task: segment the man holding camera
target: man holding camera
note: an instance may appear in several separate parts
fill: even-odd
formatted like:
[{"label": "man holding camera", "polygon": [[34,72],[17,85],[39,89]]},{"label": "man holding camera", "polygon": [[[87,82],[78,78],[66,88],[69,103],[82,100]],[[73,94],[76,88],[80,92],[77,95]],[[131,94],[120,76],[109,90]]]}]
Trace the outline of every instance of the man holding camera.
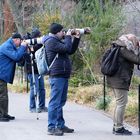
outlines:
[{"label": "man holding camera", "polygon": [[27,44],[25,41],[22,41],[22,38],[20,34],[18,33],[14,33],[16,34],[13,34],[11,38],[10,38],[6,41],[0,46],[0,122],[8,122],[9,120],[13,120],[16,118],[13,116],[8,115],[8,94],[7,83],[8,83],[12,84],[13,82],[15,72],[16,62],[18,62],[24,54],[26,52],[26,48]]},{"label": "man holding camera", "polygon": [[[64,132],[65,133],[73,133],[74,129],[69,128],[65,125],[65,121],[63,115],[63,107],[65,104],[67,99],[68,85],[68,81],[70,77],[71,69],[71,63],[69,57],[72,54],[77,50],[80,39],[80,33],[77,31],[75,35],[72,35],[72,30],[69,29],[66,34],[63,30],[63,26],[57,23],[53,23],[50,25],[50,29],[49,38],[45,43],[48,64],[50,65],[53,60],[58,53],[58,56],[50,69],[49,75],[49,79],[51,90],[50,99],[48,107],[48,134],[51,135],[62,136]],[[74,38],[74,39],[71,38],[75,37]],[[64,37],[64,42],[63,40]]]},{"label": "man holding camera", "polygon": [[[28,75],[28,78],[30,82],[30,102],[29,109],[31,113],[33,113],[37,111],[39,113],[43,112],[47,112],[47,107],[45,107],[45,91],[44,82],[44,78],[41,74],[41,77],[38,72],[37,65],[35,61],[35,52],[42,47],[42,44],[37,44],[37,43],[35,44],[31,44],[31,47],[28,47],[29,52],[24,55],[23,61],[25,61],[26,70]],[[33,39],[33,38],[35,39],[40,37],[41,35],[41,33],[39,29],[35,28],[33,28],[31,35],[26,37],[25,35],[26,40],[27,39]],[[37,92],[38,104],[38,109],[37,106],[35,99],[35,95]],[[34,85],[36,89],[36,93],[34,93]],[[34,84],[33,77],[35,80],[35,86]],[[32,54],[32,58],[31,56]],[[34,71],[34,75],[33,73]],[[32,64],[33,62],[33,65]],[[33,70],[32,68],[33,67]]]}]

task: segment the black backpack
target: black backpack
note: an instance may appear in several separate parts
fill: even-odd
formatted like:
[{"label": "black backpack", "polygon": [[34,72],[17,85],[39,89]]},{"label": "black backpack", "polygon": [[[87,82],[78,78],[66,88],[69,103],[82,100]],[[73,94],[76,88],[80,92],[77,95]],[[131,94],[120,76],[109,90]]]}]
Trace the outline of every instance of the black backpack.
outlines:
[{"label": "black backpack", "polygon": [[112,46],[104,53],[101,63],[101,72],[105,75],[109,76],[113,76],[118,70],[120,65],[118,61],[120,49],[120,48],[121,47],[116,44],[112,44]]}]

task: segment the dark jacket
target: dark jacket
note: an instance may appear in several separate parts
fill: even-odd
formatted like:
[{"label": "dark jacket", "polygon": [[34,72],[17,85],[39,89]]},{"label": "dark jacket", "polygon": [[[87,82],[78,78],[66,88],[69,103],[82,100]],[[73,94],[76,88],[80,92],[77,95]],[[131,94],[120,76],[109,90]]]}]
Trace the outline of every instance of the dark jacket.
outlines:
[{"label": "dark jacket", "polygon": [[77,50],[80,39],[74,38],[73,42],[71,36],[66,36],[64,40],[64,42],[60,40],[60,39],[55,36],[51,35],[49,39],[45,42],[45,46],[47,55],[47,59],[49,66],[58,52],[58,57],[55,61],[50,69],[50,71],[49,76],[52,77],[59,77],[68,78],[70,77],[71,69],[72,69],[71,62],[69,58],[69,55],[73,54],[76,50]]},{"label": "dark jacket", "polygon": [[117,47],[121,47],[119,57],[119,61],[120,65],[119,69],[115,75],[111,76],[107,76],[107,82],[108,86],[114,88],[118,89],[122,89],[129,90],[129,88],[133,72],[134,68],[134,64],[140,64],[140,57],[139,55],[135,55],[132,51],[129,51],[129,50],[125,48],[127,47],[119,46]]},{"label": "dark jacket", "polygon": [[37,44],[33,46],[34,51],[31,51],[25,54],[23,60],[24,61],[25,61],[24,65],[25,63],[25,67],[27,74],[32,74],[32,70],[31,59],[31,52],[33,55],[33,59],[32,57],[33,63],[34,73],[37,74],[38,74],[37,63],[36,65],[35,58],[35,53],[38,49],[42,47],[42,44]]}]

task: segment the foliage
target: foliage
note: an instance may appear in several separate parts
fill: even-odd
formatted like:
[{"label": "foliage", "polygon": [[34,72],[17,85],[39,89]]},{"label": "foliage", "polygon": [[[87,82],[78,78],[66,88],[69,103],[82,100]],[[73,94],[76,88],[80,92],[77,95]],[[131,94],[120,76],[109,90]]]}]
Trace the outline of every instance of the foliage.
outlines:
[{"label": "foliage", "polygon": [[[104,101],[104,99],[105,98],[101,97],[96,100],[96,108],[98,109],[102,109],[106,108],[104,109],[108,108],[109,105],[111,101],[111,97],[110,96],[106,96]],[[105,103],[103,102],[105,101]]]},{"label": "foliage", "polygon": [[57,2],[51,1],[53,2],[48,2],[48,0],[45,0],[45,9],[42,13],[38,12],[39,13],[34,14],[33,22],[33,26],[37,27],[41,30],[42,34],[43,35],[47,34],[49,31],[49,25],[54,22],[57,22],[61,24],[62,22],[61,11],[60,7],[55,3]]},{"label": "foliage", "polygon": [[[75,70],[76,75],[73,76],[77,75],[77,79],[79,79],[78,75],[84,74],[83,76],[79,76],[85,79],[87,79],[86,75],[91,75],[92,78],[95,84],[97,82],[95,78],[95,72],[99,73],[99,69],[96,70],[95,65],[98,63],[101,56],[105,48],[109,46],[111,41],[115,39],[118,36],[119,32],[123,25],[122,21],[123,17],[121,12],[120,7],[115,6],[114,8],[111,3],[106,1],[105,7],[105,11],[102,10],[100,4],[99,0],[92,1],[90,0],[84,0],[83,2],[81,1],[77,4],[75,9],[72,11],[75,11],[64,18],[66,25],[70,28],[78,27],[79,28],[86,27],[90,27],[91,29],[91,34],[86,36],[86,35],[81,38],[81,42],[79,46],[80,48],[78,52],[72,57],[73,63],[73,67]],[[87,82],[90,83],[94,83],[91,81]],[[76,81],[80,81],[82,80],[78,80]],[[84,71],[85,73],[82,72]],[[79,73],[81,74],[76,74]]]}]

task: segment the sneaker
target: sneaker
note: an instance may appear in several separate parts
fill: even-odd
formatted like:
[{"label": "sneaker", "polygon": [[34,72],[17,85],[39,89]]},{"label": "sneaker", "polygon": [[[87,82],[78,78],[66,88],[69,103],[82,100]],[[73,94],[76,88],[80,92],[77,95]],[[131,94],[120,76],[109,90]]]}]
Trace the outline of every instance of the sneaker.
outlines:
[{"label": "sneaker", "polygon": [[127,130],[123,127],[119,129],[114,132],[115,135],[132,135],[132,132],[128,130]]},{"label": "sneaker", "polygon": [[48,112],[48,108],[46,107],[42,108],[38,108],[37,111],[39,113],[44,112]]},{"label": "sneaker", "polygon": [[65,133],[73,133],[74,131],[75,130],[67,127],[67,126],[63,126],[65,127],[60,129]]},{"label": "sneaker", "polygon": [[4,117],[0,117],[0,122],[6,122],[10,121],[8,118]]},{"label": "sneaker", "polygon": [[35,113],[36,112],[36,108],[34,108],[30,109],[31,114],[32,113]]},{"label": "sneaker", "polygon": [[13,116],[11,116],[7,114],[8,115],[4,115],[4,117],[9,119],[10,120],[14,120],[16,118]]},{"label": "sneaker", "polygon": [[50,128],[52,129],[48,129],[48,135],[63,136],[61,135],[63,135],[63,131],[61,129],[57,128]]}]

